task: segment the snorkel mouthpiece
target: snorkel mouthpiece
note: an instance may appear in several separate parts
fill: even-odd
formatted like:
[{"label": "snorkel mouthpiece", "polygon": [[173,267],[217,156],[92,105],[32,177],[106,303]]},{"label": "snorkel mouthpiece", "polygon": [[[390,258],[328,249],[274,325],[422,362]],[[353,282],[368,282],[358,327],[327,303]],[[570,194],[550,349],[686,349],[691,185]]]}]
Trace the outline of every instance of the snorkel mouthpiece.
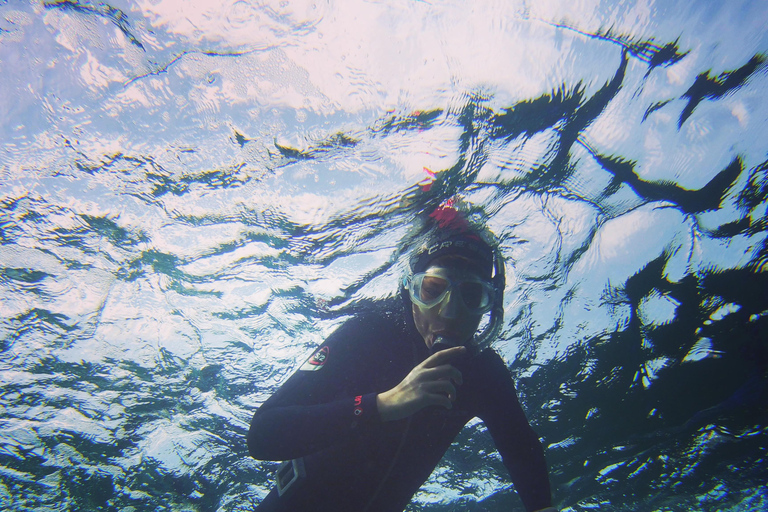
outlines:
[{"label": "snorkel mouthpiece", "polygon": [[449,339],[443,336],[437,336],[431,348],[431,353],[433,354],[446,349],[454,347],[460,345]]},{"label": "snorkel mouthpiece", "polygon": [[465,346],[470,352],[474,352],[472,343],[473,337],[463,342],[456,338],[451,338],[444,336],[437,336],[430,350],[430,354],[434,354],[440,351],[456,347]]}]

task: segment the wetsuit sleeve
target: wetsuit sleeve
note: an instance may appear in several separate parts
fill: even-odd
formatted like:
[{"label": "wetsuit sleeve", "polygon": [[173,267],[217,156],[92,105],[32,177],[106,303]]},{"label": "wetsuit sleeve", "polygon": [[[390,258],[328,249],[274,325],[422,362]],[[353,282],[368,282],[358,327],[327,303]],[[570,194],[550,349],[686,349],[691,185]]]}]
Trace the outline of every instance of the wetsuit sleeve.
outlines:
[{"label": "wetsuit sleeve", "polygon": [[366,329],[375,329],[376,325],[352,318],[335,331],[312,355],[254,414],[247,438],[249,453],[255,458],[263,460],[286,460],[308,455],[362,432],[369,426],[380,422],[376,402],[376,394],[366,376],[372,373],[365,371],[365,352],[361,338]]},{"label": "wetsuit sleeve", "polygon": [[482,405],[479,415],[487,427],[509,473],[516,490],[528,512],[544,509],[551,506],[551,495],[549,477],[542,446],[537,435],[531,427],[519,403],[513,381],[508,369],[496,352],[490,352],[490,356],[486,353],[482,355],[487,361],[484,374],[487,378],[484,392],[480,401]]}]

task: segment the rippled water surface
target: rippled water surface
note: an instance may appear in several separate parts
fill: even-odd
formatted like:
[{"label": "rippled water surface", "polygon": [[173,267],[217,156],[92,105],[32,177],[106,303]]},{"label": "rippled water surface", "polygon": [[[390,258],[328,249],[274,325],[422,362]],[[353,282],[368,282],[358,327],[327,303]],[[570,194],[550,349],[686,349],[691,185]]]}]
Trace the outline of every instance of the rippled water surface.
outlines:
[{"label": "rippled water surface", "polygon": [[[165,0],[106,2],[0,2],[0,473],[0,508],[11,510],[251,510],[269,490],[276,464],[249,459],[244,440],[251,414],[358,302],[394,294],[410,223],[420,213],[454,196],[469,204],[497,235],[517,280],[506,289],[505,328],[495,346],[511,367],[530,420],[545,442],[557,506],[562,510],[731,511],[767,509],[768,248],[766,244],[768,89],[768,10],[762,1],[707,2],[566,2],[180,2]],[[522,510],[481,422],[467,427],[407,510]]]}]

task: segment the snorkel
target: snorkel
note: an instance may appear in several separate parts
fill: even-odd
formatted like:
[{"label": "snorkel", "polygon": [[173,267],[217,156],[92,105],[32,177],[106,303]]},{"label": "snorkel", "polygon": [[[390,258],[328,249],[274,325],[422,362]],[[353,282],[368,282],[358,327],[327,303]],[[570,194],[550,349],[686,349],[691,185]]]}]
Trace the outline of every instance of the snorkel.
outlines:
[{"label": "snorkel", "polygon": [[503,257],[497,247],[494,251],[494,274],[492,280],[494,291],[494,296],[490,312],[490,318],[488,324],[479,335],[476,333],[472,340],[472,344],[476,347],[478,353],[483,350],[489,347],[492,342],[499,334],[502,328],[504,321],[504,292],[506,285],[505,266]]}]

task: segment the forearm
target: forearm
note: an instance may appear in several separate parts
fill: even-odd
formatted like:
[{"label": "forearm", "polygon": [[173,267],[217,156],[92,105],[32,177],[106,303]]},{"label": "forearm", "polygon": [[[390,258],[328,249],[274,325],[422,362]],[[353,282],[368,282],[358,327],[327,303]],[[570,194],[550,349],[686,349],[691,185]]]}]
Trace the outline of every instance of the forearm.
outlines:
[{"label": "forearm", "polygon": [[247,439],[249,452],[253,457],[262,460],[285,460],[297,458],[321,450],[358,433],[367,426],[378,421],[375,393],[324,404],[306,406],[296,405],[262,407],[254,413]]},{"label": "forearm", "polygon": [[543,448],[535,431],[531,428],[518,400],[514,384],[504,363],[497,355],[490,354],[485,372],[476,374],[481,379],[487,379],[485,387],[490,389],[495,385],[497,390],[492,400],[481,404],[484,408],[481,417],[486,424],[527,512],[545,510],[552,506],[548,468],[545,460]]},{"label": "forearm", "polygon": [[515,455],[506,457],[504,461],[516,490],[528,512],[546,510],[551,506],[551,494],[548,470],[545,459],[542,446],[533,433],[523,442],[518,442],[513,451]]}]

